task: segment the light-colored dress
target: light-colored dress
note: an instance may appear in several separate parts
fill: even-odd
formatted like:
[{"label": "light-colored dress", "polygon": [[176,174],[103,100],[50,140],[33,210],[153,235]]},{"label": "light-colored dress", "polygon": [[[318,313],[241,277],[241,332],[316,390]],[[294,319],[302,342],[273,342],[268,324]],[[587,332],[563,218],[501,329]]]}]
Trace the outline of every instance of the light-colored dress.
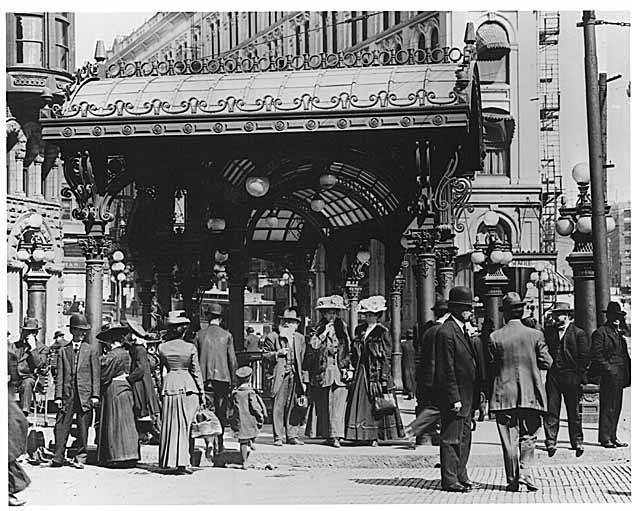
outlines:
[{"label": "light-colored dress", "polygon": [[173,468],[186,466],[190,463],[189,444],[191,427],[203,390],[203,385],[196,347],[179,338],[160,344],[159,353],[161,364],[168,371],[164,379],[162,389],[162,422],[159,451],[159,465],[163,468]]}]

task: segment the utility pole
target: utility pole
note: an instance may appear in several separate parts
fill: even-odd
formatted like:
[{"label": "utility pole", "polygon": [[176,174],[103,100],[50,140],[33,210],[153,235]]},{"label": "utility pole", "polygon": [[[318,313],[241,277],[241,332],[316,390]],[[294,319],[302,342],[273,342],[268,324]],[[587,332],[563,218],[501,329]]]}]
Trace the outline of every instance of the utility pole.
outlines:
[{"label": "utility pole", "polygon": [[593,251],[595,275],[597,321],[599,327],[604,323],[604,312],[610,298],[608,276],[607,235],[606,227],[604,181],[603,174],[601,118],[599,104],[599,91],[595,28],[595,11],[583,11],[584,48],[585,52],[585,74],[590,173],[592,204],[592,219]]},{"label": "utility pole", "polygon": [[599,105],[600,111],[601,133],[602,160],[603,174],[604,198],[606,203],[608,199],[607,195],[608,191],[607,183],[608,181],[608,169],[613,168],[614,164],[608,163],[607,152],[607,134],[608,128],[607,124],[608,120],[607,109],[607,95],[608,83],[623,77],[619,74],[615,76],[608,78],[606,73],[599,73],[598,85],[599,87]]}]

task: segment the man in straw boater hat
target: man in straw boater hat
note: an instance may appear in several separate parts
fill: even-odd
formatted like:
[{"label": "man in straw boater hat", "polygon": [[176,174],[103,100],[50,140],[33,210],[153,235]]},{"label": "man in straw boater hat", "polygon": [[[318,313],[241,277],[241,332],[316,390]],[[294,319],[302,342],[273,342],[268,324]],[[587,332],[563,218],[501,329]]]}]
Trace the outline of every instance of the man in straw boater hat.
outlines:
[{"label": "man in straw boater hat", "polygon": [[562,396],[566,406],[569,435],[571,446],[578,458],[584,453],[582,425],[579,413],[579,402],[581,391],[581,384],[586,381],[589,361],[589,341],[585,331],[576,326],[572,320],[574,312],[569,303],[557,302],[552,309],[552,316],[555,324],[545,328],[544,333],[546,343],[553,360],[552,368],[547,372],[546,381],[547,412],[544,418],[544,428],[546,439],[546,446],[549,456],[555,455],[560,422],[560,412]]},{"label": "man in straw boater hat", "polygon": [[19,378],[18,392],[20,406],[25,416],[29,415],[34,399],[34,392],[36,380],[39,372],[46,366],[49,349],[41,342],[37,340],[37,333],[41,328],[36,318],[25,317],[21,328],[19,340],[14,343],[9,345],[8,349],[12,351],[16,356],[18,361],[17,370]]},{"label": "man in straw boater hat", "polygon": [[605,448],[627,447],[627,443],[619,440],[617,436],[617,428],[622,406],[623,394],[623,389],[630,386],[630,358],[626,341],[624,337],[625,319],[626,314],[617,302],[609,302],[606,311],[606,323],[600,327],[592,334],[591,357],[601,378],[600,383],[599,433],[598,438],[600,444]]},{"label": "man in straw boater hat", "polygon": [[100,390],[100,366],[98,346],[91,346],[88,341],[88,335],[91,328],[84,315],[76,313],[71,315],[69,325],[72,341],[60,349],[57,361],[57,371],[55,387],[55,403],[58,408],[55,427],[55,455],[51,463],[51,467],[60,467],[64,464],[66,444],[71,430],[74,415],[77,414],[78,450],[74,458],[69,464],[75,468],[82,468],[87,458],[87,451],[88,429],[92,421],[94,408],[99,404]]},{"label": "man in straw boater hat", "polygon": [[518,492],[521,485],[525,485],[528,491],[538,491],[532,479],[530,470],[534,463],[535,447],[537,432],[541,425],[542,415],[546,412],[545,393],[540,371],[549,369],[553,361],[550,355],[542,332],[524,325],[521,320],[524,314],[524,302],[516,292],[509,292],[503,298],[503,312],[506,325],[490,335],[489,347],[491,372],[494,376],[493,389],[489,404],[490,411],[494,412],[502,446],[508,491]]},{"label": "man in straw boater hat", "polygon": [[264,358],[276,361],[273,373],[272,394],[274,399],[273,404],[273,433],[275,446],[282,446],[284,433],[288,444],[293,445],[300,445],[304,443],[299,437],[300,429],[305,417],[303,412],[307,410],[306,401],[306,384],[309,380],[307,371],[302,367],[306,349],[305,337],[296,330],[301,321],[295,310],[286,309],[280,319],[279,337],[274,346],[266,344]]},{"label": "man in straw boater hat", "polygon": [[466,325],[473,313],[473,299],[471,290],[466,287],[457,286],[450,290],[448,304],[449,316],[438,330],[436,339],[437,353],[436,371],[438,376],[439,405],[441,412],[441,429],[440,456],[442,489],[451,492],[467,492],[479,486],[468,478],[467,467],[471,444],[471,422],[472,412],[478,407],[484,376],[483,357],[470,338]]},{"label": "man in straw boater hat", "polygon": [[[235,381],[235,372],[237,368],[237,362],[232,334],[220,326],[223,313],[222,305],[211,302],[208,310],[209,316],[209,326],[197,332],[194,342],[198,350],[200,366],[207,402],[212,403],[214,410],[224,429],[228,426],[227,414],[231,388]],[[218,436],[218,449],[220,453],[223,449],[223,434]]]}]

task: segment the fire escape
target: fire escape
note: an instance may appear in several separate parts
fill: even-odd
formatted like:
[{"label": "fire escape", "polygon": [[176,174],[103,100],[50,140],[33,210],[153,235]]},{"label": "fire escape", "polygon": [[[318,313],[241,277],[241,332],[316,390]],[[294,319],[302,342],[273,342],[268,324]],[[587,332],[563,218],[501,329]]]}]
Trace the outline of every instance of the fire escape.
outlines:
[{"label": "fire escape", "polygon": [[541,209],[542,246],[541,250],[546,253],[552,253],[556,251],[556,234],[555,225],[558,207],[558,199],[562,192],[562,182],[560,162],[559,114],[560,110],[559,69],[559,53],[560,15],[558,11],[544,11],[539,13],[539,93],[540,115],[540,167],[542,188]]}]

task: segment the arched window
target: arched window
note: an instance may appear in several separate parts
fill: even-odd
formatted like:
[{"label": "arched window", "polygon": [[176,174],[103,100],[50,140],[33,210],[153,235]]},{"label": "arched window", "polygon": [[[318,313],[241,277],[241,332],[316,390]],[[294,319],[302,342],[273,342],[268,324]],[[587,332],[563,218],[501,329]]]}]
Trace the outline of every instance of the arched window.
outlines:
[{"label": "arched window", "polygon": [[493,84],[509,84],[510,49],[507,30],[500,23],[494,22],[485,22],[477,29],[477,54],[480,79],[480,83],[484,85]]},{"label": "arched window", "polygon": [[420,34],[418,41],[418,49],[421,50],[425,50],[426,48],[426,39],[424,33]]},{"label": "arched window", "polygon": [[328,14],[326,10],[321,13],[321,26],[322,48],[322,52],[327,54],[328,50],[328,28],[327,24],[328,18]]},{"label": "arched window", "polygon": [[[511,229],[509,225],[503,218],[499,218],[499,221],[495,228],[495,232],[500,241],[507,243],[511,245],[512,243]],[[479,235],[489,232],[490,228],[486,226],[482,221],[477,230],[477,240],[480,236]]]},{"label": "arched window", "polygon": [[435,50],[434,49],[439,47],[439,32],[437,28],[436,27],[432,29],[431,34],[431,49]]},{"label": "arched window", "polygon": [[301,42],[300,31],[300,27],[298,24],[295,28],[295,51],[297,55],[301,53]]}]

